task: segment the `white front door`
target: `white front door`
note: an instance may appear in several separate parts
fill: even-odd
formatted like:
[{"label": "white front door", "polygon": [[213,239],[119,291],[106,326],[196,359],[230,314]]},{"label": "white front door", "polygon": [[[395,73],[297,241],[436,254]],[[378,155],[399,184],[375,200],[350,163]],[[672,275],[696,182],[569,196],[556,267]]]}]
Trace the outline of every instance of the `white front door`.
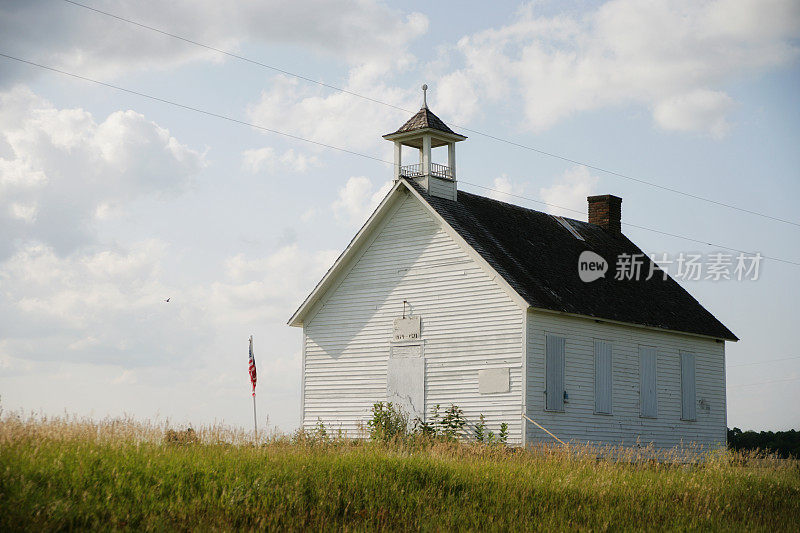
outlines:
[{"label": "white front door", "polygon": [[423,353],[423,346],[421,342],[414,343],[392,343],[388,362],[387,375],[387,400],[407,414],[411,426],[416,417],[424,420],[424,395],[425,367]]}]

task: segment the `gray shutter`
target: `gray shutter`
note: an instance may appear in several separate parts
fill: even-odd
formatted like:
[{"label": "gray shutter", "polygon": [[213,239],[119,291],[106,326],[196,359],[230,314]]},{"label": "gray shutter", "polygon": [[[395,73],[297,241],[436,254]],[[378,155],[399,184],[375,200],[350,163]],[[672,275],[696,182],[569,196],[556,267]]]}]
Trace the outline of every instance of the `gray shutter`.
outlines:
[{"label": "gray shutter", "polygon": [[696,388],[695,365],[695,354],[685,352],[681,352],[681,382],[682,404],[682,420],[696,420]]},{"label": "gray shutter", "polygon": [[564,368],[565,338],[551,335],[546,335],[546,409],[554,411],[563,411],[564,407]]},{"label": "gray shutter", "polygon": [[594,340],[594,346],[595,368],[595,412],[599,413],[608,414],[612,414],[612,346],[610,342],[598,340]]},{"label": "gray shutter", "polygon": [[655,347],[639,346],[640,362],[640,415],[646,417],[657,417],[657,392],[656,388],[657,378],[657,351]]}]

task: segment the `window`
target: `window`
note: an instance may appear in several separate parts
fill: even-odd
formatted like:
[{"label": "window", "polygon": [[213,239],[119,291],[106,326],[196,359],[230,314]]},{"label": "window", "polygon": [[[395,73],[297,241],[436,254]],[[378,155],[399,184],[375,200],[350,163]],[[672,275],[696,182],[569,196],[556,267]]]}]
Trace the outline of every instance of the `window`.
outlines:
[{"label": "window", "polygon": [[695,361],[695,353],[680,352],[681,370],[682,420],[696,420],[696,394]]},{"label": "window", "polygon": [[657,417],[657,350],[655,347],[643,346],[639,346],[640,372],[640,416],[653,418]]},{"label": "window", "polygon": [[565,387],[564,383],[565,361],[565,338],[548,334],[546,337],[546,359],[545,363],[546,367],[545,371],[546,377],[546,410],[553,411],[564,411],[564,401]]},{"label": "window", "polygon": [[594,388],[595,392],[595,413],[606,414],[612,414],[612,347],[610,342],[595,339],[594,344],[595,374]]}]

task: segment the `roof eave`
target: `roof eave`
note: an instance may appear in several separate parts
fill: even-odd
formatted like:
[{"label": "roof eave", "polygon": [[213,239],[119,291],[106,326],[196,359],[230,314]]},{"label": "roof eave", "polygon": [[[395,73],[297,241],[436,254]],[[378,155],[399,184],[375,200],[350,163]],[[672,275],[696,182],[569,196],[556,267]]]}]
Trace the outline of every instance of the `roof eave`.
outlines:
[{"label": "roof eave", "polygon": [[723,337],[679,330],[647,325],[639,323],[622,321],[596,316],[568,312],[544,308],[531,305],[528,311],[533,311],[585,319],[594,321],[600,323],[606,323],[645,329],[652,331],[664,332],[699,337],[711,340],[738,342],[739,338],[732,334],[732,337]]},{"label": "roof eave", "polygon": [[396,132],[384,135],[383,136],[384,139],[392,141],[401,141],[405,139],[415,137],[421,134],[429,133],[434,136],[454,142],[459,142],[467,139],[467,137],[456,133],[450,133],[434,128],[427,127],[405,132]]}]

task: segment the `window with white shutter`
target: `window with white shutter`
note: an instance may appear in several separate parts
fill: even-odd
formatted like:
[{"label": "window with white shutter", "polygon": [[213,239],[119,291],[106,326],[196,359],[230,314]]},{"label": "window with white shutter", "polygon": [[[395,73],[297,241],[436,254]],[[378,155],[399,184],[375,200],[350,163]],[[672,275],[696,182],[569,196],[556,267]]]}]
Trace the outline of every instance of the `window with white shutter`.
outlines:
[{"label": "window with white shutter", "polygon": [[696,420],[696,388],[695,365],[695,353],[681,352],[680,356],[681,362],[681,385],[682,407],[682,420]]},{"label": "window with white shutter", "polygon": [[546,337],[546,359],[545,363],[546,387],[546,410],[553,411],[564,411],[564,400],[565,386],[564,382],[565,364],[565,338],[548,334]]},{"label": "window with white shutter", "polygon": [[643,417],[656,418],[658,409],[657,406],[657,350],[655,347],[643,346],[639,346],[640,372],[640,415]]},{"label": "window with white shutter", "polygon": [[594,345],[595,373],[594,387],[595,393],[595,412],[601,414],[612,414],[612,346],[609,341],[595,340]]}]

